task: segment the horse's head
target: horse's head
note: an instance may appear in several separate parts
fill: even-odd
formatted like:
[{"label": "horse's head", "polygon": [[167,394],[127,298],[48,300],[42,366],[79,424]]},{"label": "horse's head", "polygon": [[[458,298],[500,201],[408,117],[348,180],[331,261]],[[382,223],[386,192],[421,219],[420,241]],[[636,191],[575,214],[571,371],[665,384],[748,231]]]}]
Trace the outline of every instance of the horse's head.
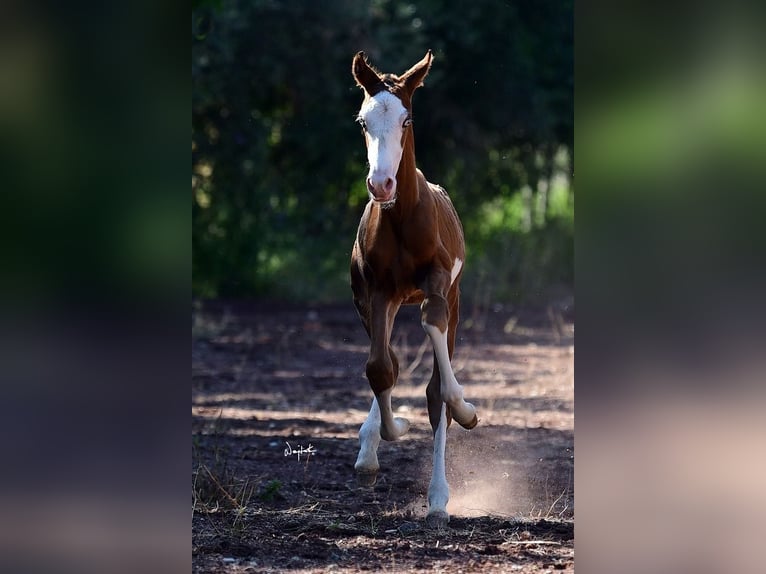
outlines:
[{"label": "horse's head", "polygon": [[385,203],[395,201],[397,185],[396,176],[402,156],[405,139],[412,126],[411,98],[413,93],[422,83],[429,70],[433,58],[430,49],[424,58],[400,76],[392,74],[381,74],[368,65],[363,52],[357,53],[353,60],[352,72],[357,84],[365,91],[365,98],[357,118],[363,129],[368,155],[370,169],[366,181],[368,192],[374,201]]}]

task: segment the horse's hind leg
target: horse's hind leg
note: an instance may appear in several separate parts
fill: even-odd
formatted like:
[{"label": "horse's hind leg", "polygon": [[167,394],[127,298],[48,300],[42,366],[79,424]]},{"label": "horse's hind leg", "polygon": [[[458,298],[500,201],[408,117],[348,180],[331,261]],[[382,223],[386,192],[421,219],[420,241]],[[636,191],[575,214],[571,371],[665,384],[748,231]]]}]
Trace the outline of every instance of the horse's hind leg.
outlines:
[{"label": "horse's hind leg", "polygon": [[449,488],[446,477],[446,433],[450,420],[447,405],[441,400],[439,367],[435,356],[434,359],[434,370],[426,390],[429,417],[432,427],[434,440],[432,477],[428,489],[428,514],[426,520],[430,528],[442,528],[450,521],[446,508],[449,498]]},{"label": "horse's hind leg", "polygon": [[376,397],[380,414],[380,435],[383,440],[394,441],[406,433],[409,427],[409,423],[406,419],[399,417],[394,417],[391,402],[391,394],[398,375],[398,362],[395,357],[390,346],[390,339],[395,317],[400,306],[399,302],[389,300],[384,293],[376,293],[371,297],[370,318],[370,333],[371,345],[370,352],[366,366],[366,373],[370,386]]}]

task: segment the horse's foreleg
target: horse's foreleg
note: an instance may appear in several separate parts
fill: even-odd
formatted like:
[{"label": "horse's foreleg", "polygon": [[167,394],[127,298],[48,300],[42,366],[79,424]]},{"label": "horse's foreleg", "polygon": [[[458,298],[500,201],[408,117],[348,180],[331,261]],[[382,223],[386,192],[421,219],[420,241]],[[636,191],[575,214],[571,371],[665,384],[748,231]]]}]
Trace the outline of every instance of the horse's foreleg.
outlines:
[{"label": "horse's foreleg", "polygon": [[359,434],[360,450],[354,467],[357,474],[357,478],[359,483],[364,486],[371,486],[375,484],[379,467],[377,455],[377,450],[381,439],[380,432],[380,425],[381,419],[377,399],[373,398],[369,414],[359,430]]},{"label": "horse's foreleg", "polygon": [[443,528],[449,521],[449,515],[446,508],[449,498],[449,489],[446,477],[446,464],[445,460],[446,440],[446,434],[448,423],[445,404],[441,402],[439,421],[434,430],[433,461],[432,477],[428,488],[428,504],[429,508],[426,520],[428,525],[433,528]]},{"label": "horse's foreleg", "polygon": [[372,297],[371,305],[370,328],[371,348],[366,367],[366,372],[368,380],[377,400],[380,416],[380,435],[383,440],[392,441],[396,440],[406,433],[409,428],[409,423],[405,418],[394,417],[391,402],[391,392],[396,383],[396,378],[398,374],[398,363],[393,355],[390,345],[390,340],[394,319],[399,308],[399,303],[390,301],[382,293]]},{"label": "horse's foreleg", "polygon": [[[454,346],[454,330],[456,326],[456,321],[450,322],[447,300],[439,294],[429,294],[422,304],[422,325],[432,343],[435,357],[440,373],[440,389],[441,399],[449,406],[451,415],[460,425],[467,429],[475,427],[478,421],[475,408],[472,404],[465,401],[463,397],[463,388],[457,381],[450,362],[451,350],[449,340]],[[448,337],[448,326],[451,333]]]}]

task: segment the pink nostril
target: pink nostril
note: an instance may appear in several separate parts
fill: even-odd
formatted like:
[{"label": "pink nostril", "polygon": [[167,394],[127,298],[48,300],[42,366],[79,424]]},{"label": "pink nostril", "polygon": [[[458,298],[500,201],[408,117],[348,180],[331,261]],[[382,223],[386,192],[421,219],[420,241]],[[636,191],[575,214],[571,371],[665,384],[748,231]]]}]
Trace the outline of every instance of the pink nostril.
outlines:
[{"label": "pink nostril", "polygon": [[394,179],[390,177],[387,177],[384,185],[384,189],[388,194],[392,191],[394,183]]}]

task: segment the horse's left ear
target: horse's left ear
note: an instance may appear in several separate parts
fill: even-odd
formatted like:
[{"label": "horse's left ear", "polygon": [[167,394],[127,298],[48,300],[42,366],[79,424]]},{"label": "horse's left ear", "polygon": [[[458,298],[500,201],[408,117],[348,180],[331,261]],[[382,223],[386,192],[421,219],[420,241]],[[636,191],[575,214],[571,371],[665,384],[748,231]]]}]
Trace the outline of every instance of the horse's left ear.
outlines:
[{"label": "horse's left ear", "polygon": [[424,58],[417,63],[404,73],[401,78],[409,92],[413,93],[415,89],[423,85],[423,81],[429,71],[433,57],[430,48],[424,57]]}]

